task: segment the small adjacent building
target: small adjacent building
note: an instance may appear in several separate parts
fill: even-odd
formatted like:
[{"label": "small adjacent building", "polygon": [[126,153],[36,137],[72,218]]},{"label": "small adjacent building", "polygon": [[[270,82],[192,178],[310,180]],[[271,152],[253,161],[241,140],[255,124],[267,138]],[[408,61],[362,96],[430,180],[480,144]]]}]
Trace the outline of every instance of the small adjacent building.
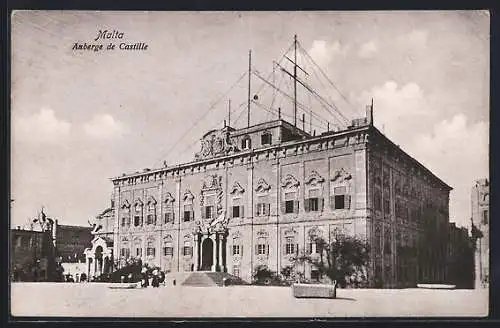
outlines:
[{"label": "small adjacent building", "polygon": [[468,229],[465,227],[457,227],[455,223],[451,222],[449,229],[448,258],[448,267],[447,269],[448,283],[455,285],[458,288],[474,288],[474,242],[469,233]]},{"label": "small adjacent building", "polygon": [[46,281],[48,278],[48,260],[52,254],[52,250],[50,240],[50,235],[45,232],[25,230],[18,227],[10,231],[11,249],[10,253],[11,277],[12,281]]},{"label": "small adjacent building", "polygon": [[475,185],[472,187],[471,194],[472,222],[472,230],[475,243],[475,284],[476,288],[485,287],[489,286],[489,242],[490,244],[489,235],[490,220],[489,211],[489,183],[488,179],[481,179],[476,181]]}]

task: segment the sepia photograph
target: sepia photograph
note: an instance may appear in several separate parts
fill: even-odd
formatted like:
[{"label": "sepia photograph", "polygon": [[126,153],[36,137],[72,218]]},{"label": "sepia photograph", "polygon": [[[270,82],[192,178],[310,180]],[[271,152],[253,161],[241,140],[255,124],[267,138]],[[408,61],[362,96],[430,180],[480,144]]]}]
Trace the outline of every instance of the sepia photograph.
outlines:
[{"label": "sepia photograph", "polygon": [[277,12],[59,11],[16,10],[11,14],[11,146],[9,272],[11,318],[20,318],[370,318],[487,317],[489,313],[490,260],[489,245],[490,13],[486,10],[448,11],[297,11]]}]

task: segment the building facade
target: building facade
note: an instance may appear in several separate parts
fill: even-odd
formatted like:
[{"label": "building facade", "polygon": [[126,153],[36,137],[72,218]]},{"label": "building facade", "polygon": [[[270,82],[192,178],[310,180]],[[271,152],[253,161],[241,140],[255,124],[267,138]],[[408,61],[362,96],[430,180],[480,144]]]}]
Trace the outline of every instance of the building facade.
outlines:
[{"label": "building facade", "polygon": [[[201,140],[201,149],[192,162],[115,177],[112,181],[114,186],[110,208],[96,218],[96,225],[101,227],[86,254],[95,264],[89,266],[90,274],[103,271],[103,265],[95,262],[123,265],[128,257],[136,257],[170,272],[186,272],[200,270],[225,271],[250,282],[255,268],[262,264],[277,272],[291,263],[291,258],[300,250],[316,251],[310,237],[319,235],[330,241],[339,233],[354,235],[367,240],[371,246],[371,260],[366,272],[370,286],[384,287],[413,286],[420,281],[432,282],[445,280],[447,244],[449,186],[394,144],[372,125],[371,110],[367,109],[367,117],[356,120],[345,130],[312,135],[281,119],[240,129],[226,127],[206,133]],[[301,269],[308,278],[314,275],[313,268],[305,266]]]},{"label": "building facade", "polygon": [[489,225],[490,221],[489,214],[489,182],[486,178],[476,181],[476,182],[471,191],[472,226],[473,232],[476,228],[479,233],[473,233],[479,238],[475,238],[475,282],[476,287],[484,287],[489,285]]},{"label": "building facade", "polygon": [[469,234],[468,228],[462,227],[457,227],[453,221],[449,228],[448,259],[448,265],[447,272],[448,282],[456,286],[456,288],[474,288],[474,249],[473,240]]},{"label": "building facade", "polygon": [[45,232],[26,230],[20,228],[10,230],[11,248],[10,255],[11,261],[11,279],[14,281],[44,281],[48,279],[48,260],[51,254],[50,243],[50,236]]}]

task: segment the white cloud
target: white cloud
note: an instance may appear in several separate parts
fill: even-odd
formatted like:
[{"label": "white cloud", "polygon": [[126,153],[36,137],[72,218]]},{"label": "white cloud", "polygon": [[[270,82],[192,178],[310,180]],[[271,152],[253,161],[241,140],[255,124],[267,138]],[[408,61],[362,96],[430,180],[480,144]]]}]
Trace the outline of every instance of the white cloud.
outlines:
[{"label": "white cloud", "polygon": [[83,124],[83,128],[86,134],[92,137],[100,139],[106,139],[113,138],[119,135],[124,132],[123,124],[117,121],[109,114],[97,114],[93,116],[92,120]]},{"label": "white cloud", "polygon": [[411,126],[414,133],[422,130],[428,128],[428,122],[434,115],[427,101],[425,92],[419,85],[413,82],[400,86],[394,81],[387,81],[383,85],[375,86],[369,91],[363,92],[360,98],[363,104],[368,104],[373,97],[374,101],[374,121],[376,126],[395,142],[403,144],[407,143],[408,139],[408,127]]},{"label": "white cloud", "polygon": [[38,113],[31,116],[22,116],[16,117],[14,114],[13,122],[14,141],[24,141],[34,143],[58,143],[65,138],[67,138],[70,134],[71,123],[58,119],[55,115],[54,110],[43,106]]},{"label": "white cloud", "polygon": [[331,42],[332,43],[322,40],[315,40],[312,45],[308,52],[315,62],[321,67],[326,67],[336,56],[341,55],[345,55],[348,50],[348,46],[342,46],[339,41]]},{"label": "white cloud", "polygon": [[373,40],[370,41],[365,43],[361,45],[358,52],[358,56],[362,58],[369,58],[373,57],[377,52],[378,54],[378,48],[377,43]]},{"label": "white cloud", "polygon": [[488,138],[489,128],[488,123],[480,121],[476,123],[470,124],[466,115],[458,114],[450,119],[441,121],[434,126],[432,132],[416,136],[411,147],[411,153],[439,177],[455,189],[451,192],[450,203],[450,219],[455,221],[461,225],[468,225],[470,216],[470,190],[476,179],[489,178],[489,142]]}]

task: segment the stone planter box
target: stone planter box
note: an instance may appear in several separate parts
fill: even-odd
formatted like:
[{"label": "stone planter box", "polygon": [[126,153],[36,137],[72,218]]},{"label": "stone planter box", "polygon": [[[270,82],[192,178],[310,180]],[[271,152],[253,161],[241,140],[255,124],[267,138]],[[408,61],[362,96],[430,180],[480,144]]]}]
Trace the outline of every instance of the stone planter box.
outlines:
[{"label": "stone planter box", "polygon": [[293,292],[293,296],[297,298],[336,298],[336,285],[316,284],[293,284],[292,287]]}]

